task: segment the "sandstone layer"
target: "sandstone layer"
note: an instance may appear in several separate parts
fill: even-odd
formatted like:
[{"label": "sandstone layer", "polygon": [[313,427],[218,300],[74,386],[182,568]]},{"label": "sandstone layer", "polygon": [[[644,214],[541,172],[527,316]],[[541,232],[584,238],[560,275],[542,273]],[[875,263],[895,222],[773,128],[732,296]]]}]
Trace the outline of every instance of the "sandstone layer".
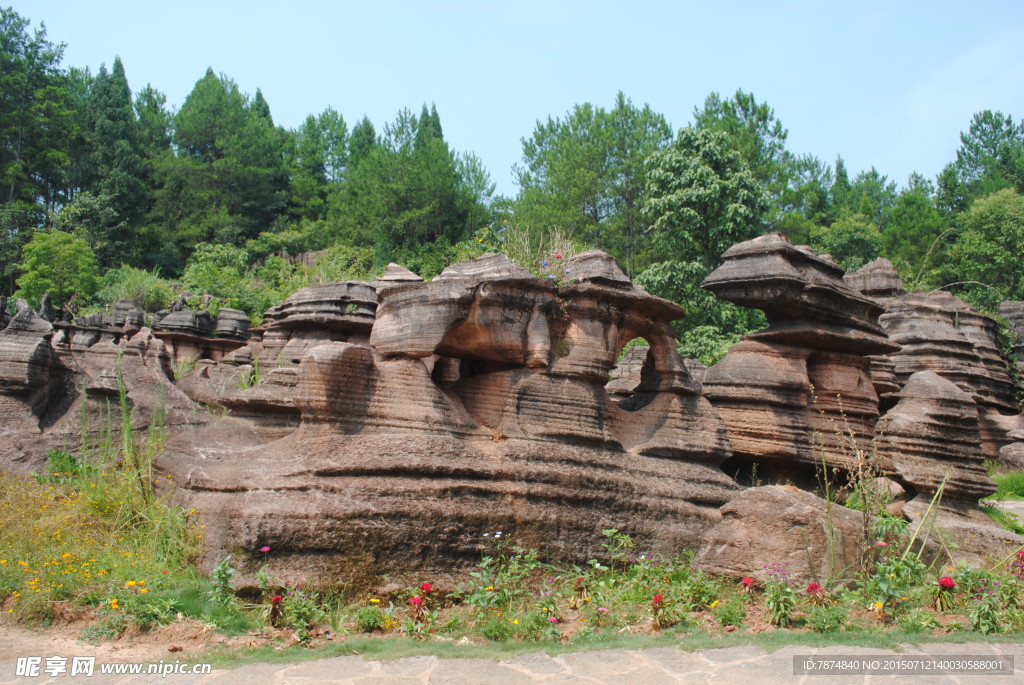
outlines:
[{"label": "sandstone layer", "polygon": [[701,285],[731,303],[764,310],[770,326],[746,337],[704,375],[704,394],[723,416],[737,463],[758,465],[762,474],[793,479],[801,483],[811,483],[824,464],[852,471],[870,450],[879,411],[878,397],[869,372],[869,356],[890,353],[897,349],[877,323],[883,308],[844,283],[842,270],[830,260],[794,246],[780,234],[769,234],[734,246],[723,254],[723,263]]},{"label": "sandstone layer", "polygon": [[[444,576],[478,560],[484,533],[500,530],[515,542],[581,562],[600,553],[601,528],[617,528],[635,536],[642,549],[667,553],[696,545],[701,533],[720,519],[719,508],[740,488],[716,467],[730,455],[724,426],[677,354],[668,323],[682,313],[677,306],[634,288],[604,255],[584,254],[571,267],[577,280],[561,288],[494,254],[449,268],[432,282],[399,282],[380,289],[370,341],[324,341],[306,350],[298,363],[293,402],[301,418],[293,433],[272,441],[249,420],[234,415],[169,445],[158,466],[178,484],[177,498],[213,522],[208,561],[238,551],[251,573],[263,557],[254,551],[269,545],[272,571],[291,579],[331,573],[367,583],[404,572]],[[604,387],[622,346],[640,336],[651,344],[634,396],[617,405]]]}]

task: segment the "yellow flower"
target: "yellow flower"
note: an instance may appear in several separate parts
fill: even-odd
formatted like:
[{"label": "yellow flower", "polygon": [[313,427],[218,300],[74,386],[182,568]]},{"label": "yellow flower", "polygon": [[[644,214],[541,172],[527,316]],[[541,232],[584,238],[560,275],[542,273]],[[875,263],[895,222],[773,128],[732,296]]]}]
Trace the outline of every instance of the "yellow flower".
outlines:
[{"label": "yellow flower", "polygon": [[133,587],[137,584],[136,583],[135,581],[127,581],[125,585],[127,586],[125,587]]},{"label": "yellow flower", "polygon": [[141,580],[136,583],[140,586],[144,586],[146,584],[145,580]]},{"label": "yellow flower", "polygon": [[116,598],[111,601],[111,608],[115,609],[119,608],[118,607],[119,600]]},{"label": "yellow flower", "polygon": [[879,601],[874,603],[874,607],[877,609],[881,609],[883,605],[883,602]]},{"label": "yellow flower", "polygon": [[374,598],[369,600],[371,602],[369,603],[378,604],[382,601],[380,599]]},{"label": "yellow flower", "polygon": [[484,590],[487,591],[493,591],[494,589],[494,587],[493,586],[489,586]]},{"label": "yellow flower", "polygon": [[716,600],[712,602],[710,606],[711,609],[715,608],[720,602],[720,600]]},{"label": "yellow flower", "polygon": [[144,588],[142,588],[138,591],[141,593],[147,593],[148,591],[148,589]]},{"label": "yellow flower", "polygon": [[519,620],[517,619],[515,619],[511,622],[516,625],[520,624],[519,623]]}]

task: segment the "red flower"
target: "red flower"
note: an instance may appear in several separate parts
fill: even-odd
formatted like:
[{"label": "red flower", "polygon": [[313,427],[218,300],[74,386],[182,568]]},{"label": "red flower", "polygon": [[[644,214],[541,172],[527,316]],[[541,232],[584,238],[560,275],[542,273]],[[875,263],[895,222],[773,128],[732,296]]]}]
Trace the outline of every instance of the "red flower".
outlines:
[{"label": "red flower", "polygon": [[656,611],[664,607],[663,595],[659,593],[654,595],[652,601],[652,606]]},{"label": "red flower", "polygon": [[944,576],[939,579],[938,583],[943,589],[947,590],[951,590],[955,588],[956,584],[952,578],[948,576]]},{"label": "red flower", "polygon": [[414,596],[409,599],[409,604],[417,608],[421,606],[423,599],[418,596]]},{"label": "red flower", "polygon": [[555,255],[556,260],[557,259],[561,259],[562,258],[562,254],[559,253]]},{"label": "red flower", "polygon": [[429,582],[425,582],[419,586],[421,593],[425,594],[429,594],[432,590],[432,586]]},{"label": "red flower", "polygon": [[749,577],[742,577],[740,583],[744,588],[750,588],[754,582],[753,578]]},{"label": "red flower", "polygon": [[806,591],[808,594],[815,595],[820,594],[822,587],[817,583],[812,582],[807,586]]},{"label": "red flower", "polygon": [[280,595],[275,595],[271,600],[272,604],[275,605],[279,604],[282,600],[284,598]]}]

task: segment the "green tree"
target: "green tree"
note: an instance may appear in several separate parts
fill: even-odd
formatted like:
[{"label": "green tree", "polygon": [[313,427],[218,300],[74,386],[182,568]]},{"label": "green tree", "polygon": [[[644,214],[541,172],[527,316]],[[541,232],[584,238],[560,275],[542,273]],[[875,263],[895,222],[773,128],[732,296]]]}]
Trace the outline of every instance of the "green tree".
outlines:
[{"label": "green tree", "polygon": [[763,219],[768,203],[767,193],[754,177],[740,154],[730,149],[728,137],[722,133],[683,127],[670,146],[654,155],[650,160],[644,213],[651,222],[651,233],[661,254],[672,254],[676,261],[696,261],[709,271],[721,263],[720,255],[733,244],[756,237],[762,232]]},{"label": "green tree", "polygon": [[811,234],[811,247],[820,254],[829,253],[835,262],[847,271],[854,271],[878,257],[882,246],[882,235],[877,226],[864,215],[857,214],[844,216],[827,227],[816,227]]},{"label": "green tree", "polygon": [[754,95],[739,89],[732,98],[723,99],[716,91],[708,95],[702,108],[694,110],[694,129],[724,133],[728,138],[730,148],[738,152],[746,162],[756,180],[764,186],[771,204],[771,215],[767,219],[773,224],[781,213],[782,195],[790,184],[792,159],[784,146],[789,133],[776,118],[774,110],[765,103],[758,103]]},{"label": "green tree", "polygon": [[1012,189],[1004,189],[974,201],[960,219],[961,229],[949,252],[952,277],[959,281],[976,281],[988,286],[969,290],[968,294],[978,304],[991,311],[997,308],[1000,301],[1008,299],[1017,300],[1024,298],[1024,197]]},{"label": "green tree", "polygon": [[358,122],[353,128],[349,143],[349,155],[348,162],[353,168],[370,155],[373,150],[378,145],[377,134],[371,121],[364,115],[363,119]]},{"label": "green tree", "polygon": [[212,69],[195,85],[175,119],[174,140],[178,155],[156,159],[156,177],[158,185],[153,213],[150,218],[152,229],[160,234],[173,236],[173,242],[165,243],[163,254],[149,260],[155,265],[174,271],[180,268],[183,258],[195,244],[205,241],[239,244],[269,229],[284,209],[288,179],[284,158],[287,134],[274,126],[262,95],[251,103],[231,79],[214,75]]},{"label": "green tree", "polygon": [[948,221],[935,205],[929,193],[932,184],[921,177],[912,177],[907,189],[900,195],[889,214],[889,222],[882,236],[883,255],[894,263],[906,281],[916,281],[919,273],[924,278],[924,270],[939,266],[945,251],[936,241],[949,226]]},{"label": "green tree", "polygon": [[884,229],[888,221],[889,212],[895,203],[897,196],[896,185],[874,167],[867,171],[859,172],[851,185],[846,209],[854,213],[862,214]]},{"label": "green tree", "polygon": [[[379,143],[373,146],[365,158],[354,162],[357,155],[354,146],[344,181],[330,200],[329,223],[338,226],[337,239],[349,245],[374,247],[378,265],[397,259],[420,273],[428,274],[443,266],[453,253],[451,248],[475,228],[470,222],[479,216],[479,177],[463,179],[457,158],[443,139],[436,111],[430,112],[424,108],[425,116],[417,117],[407,110],[401,111],[395,121],[386,127]],[[356,128],[366,132],[373,128],[360,123]],[[357,140],[355,129],[351,141]]]},{"label": "green tree", "polygon": [[45,29],[30,30],[28,21],[9,8],[0,8],[0,291],[9,292],[13,287],[19,251],[37,227],[44,224],[49,214],[67,200],[67,174],[70,163],[70,145],[76,135],[72,82],[60,66],[64,46],[47,41]]},{"label": "green tree", "polygon": [[1023,193],[1024,170],[1019,163],[1024,154],[1024,121],[1017,125],[1010,116],[997,111],[985,110],[974,115],[967,132],[960,133],[961,144],[956,159],[939,174],[939,205],[950,211],[964,211],[974,199],[988,195],[1000,189],[1013,187]]},{"label": "green tree", "polygon": [[50,293],[56,304],[63,304],[73,295],[89,300],[99,287],[99,270],[95,256],[83,238],[66,232],[55,231],[37,231],[22,250],[22,260],[18,267],[22,274],[17,281],[19,288],[16,294],[33,304],[38,304],[44,293]]},{"label": "green tree", "polygon": [[611,111],[587,103],[578,105],[562,119],[548,119],[547,123],[538,123],[531,138],[523,140],[523,164],[514,170],[520,190],[514,209],[517,221],[539,234],[554,226],[573,232],[584,241],[606,250],[618,258],[629,274],[651,262],[652,256],[641,239],[650,225],[640,212],[645,188],[645,160],[653,153],[665,147],[671,139],[671,129],[663,116],[652,111],[648,105],[638,109],[619,91]]},{"label": "green tree", "polygon": [[83,179],[83,187],[97,197],[104,197],[116,213],[120,221],[109,227],[104,249],[96,249],[102,266],[107,267],[118,261],[123,261],[133,246],[134,237],[127,229],[146,213],[148,202],[148,191],[145,181],[145,165],[139,150],[137,124],[130,91],[121,60],[115,57],[111,73],[102,66],[90,89],[86,104],[85,153],[87,157],[87,173]]}]

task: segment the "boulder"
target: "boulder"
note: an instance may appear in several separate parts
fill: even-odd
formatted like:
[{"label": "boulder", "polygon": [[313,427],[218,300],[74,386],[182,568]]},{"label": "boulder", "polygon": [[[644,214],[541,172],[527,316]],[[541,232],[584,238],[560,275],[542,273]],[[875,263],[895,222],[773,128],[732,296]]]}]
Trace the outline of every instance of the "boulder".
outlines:
[{"label": "boulder", "polygon": [[707,533],[693,562],[705,571],[724,575],[753,577],[763,582],[783,574],[795,583],[817,582],[823,584],[830,578],[845,578],[859,570],[874,539],[865,537],[864,514],[825,500],[811,493],[789,486],[764,486],[747,489],[721,508],[722,520]]}]

